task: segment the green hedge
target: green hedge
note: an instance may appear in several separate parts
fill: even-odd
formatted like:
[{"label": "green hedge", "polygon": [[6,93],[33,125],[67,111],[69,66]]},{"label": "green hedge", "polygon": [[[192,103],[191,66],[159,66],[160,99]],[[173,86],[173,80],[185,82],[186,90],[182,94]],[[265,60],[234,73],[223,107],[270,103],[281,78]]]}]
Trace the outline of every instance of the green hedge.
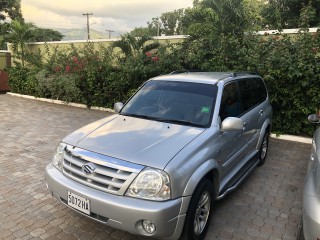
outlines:
[{"label": "green hedge", "polygon": [[[167,44],[159,46],[157,51],[141,52],[135,55],[114,54],[112,48],[100,47],[99,51],[95,51],[91,42],[84,47],[77,50],[72,44],[69,49],[51,51],[47,49],[46,53],[28,54],[29,64],[26,68],[18,65],[9,69],[11,90],[18,93],[82,103],[89,107],[93,106],[112,107],[113,103],[119,101],[124,101],[145,81],[155,76],[168,73],[178,69],[201,69],[209,71],[257,71],[263,76],[268,87],[272,105],[274,110],[273,131],[279,133],[310,135],[315,128],[307,123],[307,115],[313,113],[320,108],[320,68],[319,55],[320,37],[319,33],[311,34],[303,32],[294,37],[286,35],[263,36],[247,35],[240,38],[233,36],[221,36],[218,42],[210,38],[204,39],[189,39],[181,45],[173,45]],[[46,60],[42,58],[43,54],[50,57]]]},{"label": "green hedge", "polygon": [[301,34],[296,38],[292,38],[285,36],[281,39],[277,37],[271,37],[266,41],[261,42],[259,47],[265,51],[261,54],[260,60],[262,64],[259,70],[267,82],[271,98],[271,102],[274,110],[273,126],[275,131],[282,133],[297,134],[312,134],[314,127],[306,121],[309,114],[316,113],[317,109],[320,109],[320,48],[320,34]]}]

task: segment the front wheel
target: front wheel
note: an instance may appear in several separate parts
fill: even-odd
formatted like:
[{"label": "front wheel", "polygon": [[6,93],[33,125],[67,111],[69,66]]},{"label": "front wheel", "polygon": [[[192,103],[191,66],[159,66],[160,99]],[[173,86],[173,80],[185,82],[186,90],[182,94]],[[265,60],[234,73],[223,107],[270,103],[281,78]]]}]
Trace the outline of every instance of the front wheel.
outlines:
[{"label": "front wheel", "polygon": [[264,164],[266,159],[269,146],[269,132],[266,132],[264,135],[261,146],[260,147],[258,154],[259,163],[258,166],[260,166]]},{"label": "front wheel", "polygon": [[203,240],[207,232],[210,220],[214,198],[214,192],[212,183],[209,180],[205,179],[200,182],[195,191],[191,199],[186,217],[186,218],[182,235],[180,239],[183,240]]}]

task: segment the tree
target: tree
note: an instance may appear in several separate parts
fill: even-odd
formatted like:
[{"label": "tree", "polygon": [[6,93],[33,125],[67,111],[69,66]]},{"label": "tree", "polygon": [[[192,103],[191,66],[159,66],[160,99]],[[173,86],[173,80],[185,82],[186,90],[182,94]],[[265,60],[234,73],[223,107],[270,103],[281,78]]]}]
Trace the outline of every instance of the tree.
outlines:
[{"label": "tree", "polygon": [[5,37],[8,33],[9,32],[10,24],[5,22],[6,23],[0,24],[0,49],[6,49]]},{"label": "tree", "polygon": [[15,20],[13,20],[10,24],[9,34],[4,38],[9,42],[13,44],[13,50],[17,55],[21,57],[22,65],[23,67],[25,64],[25,60],[26,54],[25,43],[29,41],[32,37],[32,32],[35,28],[35,25],[32,23],[25,23]]},{"label": "tree", "polygon": [[161,25],[161,21],[159,17],[154,17],[156,18],[152,18],[151,22],[147,22],[148,28],[151,36],[156,36],[161,35],[161,30],[162,32]]},{"label": "tree", "polygon": [[[313,26],[319,26],[320,20],[320,18],[317,18],[317,8],[312,5],[312,1],[311,1],[306,5],[304,5],[300,12],[299,26],[302,28],[307,28]],[[319,12],[318,13],[319,15]]]},{"label": "tree", "polygon": [[246,29],[247,25],[244,6],[242,0],[205,0],[201,2],[202,8],[207,10],[209,16],[213,21],[213,25],[216,31],[220,33],[225,33],[242,34]]},{"label": "tree", "polygon": [[179,9],[171,12],[167,12],[162,14],[160,18],[161,20],[162,26],[162,30],[164,34],[169,35],[178,35],[183,34],[183,29],[181,23],[182,25],[182,19],[184,15],[184,11],[183,9]]},{"label": "tree", "polygon": [[[320,0],[269,0],[263,8],[261,13],[263,18],[265,19],[264,24],[269,26],[269,28],[277,29],[290,28],[296,28],[301,27],[307,25],[310,27],[315,27],[319,25],[320,21]],[[306,10],[310,15],[306,23]],[[302,17],[305,20],[301,20]]]},{"label": "tree", "polygon": [[263,22],[264,20],[261,14],[261,12],[263,8],[265,5],[263,0],[243,0],[244,9],[246,17],[247,17],[248,29],[249,30],[258,31],[264,29]]},{"label": "tree", "polygon": [[224,34],[229,34],[242,35],[248,26],[248,21],[242,0],[204,0],[200,1],[194,1],[194,7],[186,10],[185,15],[182,21],[182,26],[188,26],[188,34],[197,37],[204,36],[208,36],[208,34],[213,34],[217,36]]},{"label": "tree", "polygon": [[194,2],[193,8],[186,9],[182,24],[188,27],[188,32],[189,38],[184,42],[182,51],[184,54],[183,64],[185,68],[194,69],[199,69],[211,71],[228,71],[233,70],[234,63],[249,49],[246,39],[246,32],[251,29],[250,20],[247,14],[243,0],[200,0]]},{"label": "tree", "polygon": [[4,21],[5,17],[6,19],[6,14],[10,19],[14,20],[18,20],[23,21],[23,19],[21,11],[21,0],[0,0],[0,12]]},{"label": "tree", "polygon": [[0,0],[0,49],[6,49],[5,42],[5,38],[4,36],[8,34],[9,27],[9,23],[8,22],[4,22],[8,17],[12,20],[16,20],[23,21],[23,19],[21,11],[21,6],[20,0]]},{"label": "tree", "polygon": [[33,31],[32,30],[32,35],[30,39],[30,41],[40,42],[55,41],[61,41],[63,37],[63,35],[59,32],[52,29],[41,28],[35,27]]},{"label": "tree", "polygon": [[135,27],[137,28],[133,28],[135,29],[131,31],[130,34],[131,35],[135,37],[149,36],[153,36],[152,35],[149,28],[147,27]]},{"label": "tree", "polygon": [[185,34],[185,29],[182,24],[182,20],[184,15],[184,9],[179,9],[171,12],[167,12],[163,13],[160,17],[152,18],[151,22],[147,22],[149,31],[152,36],[157,36],[162,34],[169,35],[178,35]]}]

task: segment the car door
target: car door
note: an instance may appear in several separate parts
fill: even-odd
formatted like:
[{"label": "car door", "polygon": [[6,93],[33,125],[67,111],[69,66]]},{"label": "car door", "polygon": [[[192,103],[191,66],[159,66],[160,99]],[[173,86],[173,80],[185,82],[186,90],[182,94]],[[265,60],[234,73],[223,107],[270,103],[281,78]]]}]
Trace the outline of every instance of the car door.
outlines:
[{"label": "car door", "polygon": [[[246,146],[246,142],[244,139],[244,131],[240,130],[241,131],[227,131],[221,132],[217,141],[219,151],[218,152],[218,160],[221,166],[223,176],[228,175],[235,167],[244,156],[244,151]],[[240,98],[238,86],[236,81],[232,82],[228,83],[224,86],[221,101],[219,115],[222,122],[225,118],[230,117],[241,117],[243,110],[242,104]]]},{"label": "car door", "polygon": [[260,135],[260,131],[263,124],[265,118],[264,116],[267,109],[265,109],[267,105],[262,103],[267,99],[267,94],[265,86],[261,78],[245,78],[243,79],[239,79],[238,82],[240,96],[241,102],[242,100],[243,112],[241,118],[244,122],[243,141],[247,143],[245,151],[246,154],[250,154],[255,151],[258,140]]}]

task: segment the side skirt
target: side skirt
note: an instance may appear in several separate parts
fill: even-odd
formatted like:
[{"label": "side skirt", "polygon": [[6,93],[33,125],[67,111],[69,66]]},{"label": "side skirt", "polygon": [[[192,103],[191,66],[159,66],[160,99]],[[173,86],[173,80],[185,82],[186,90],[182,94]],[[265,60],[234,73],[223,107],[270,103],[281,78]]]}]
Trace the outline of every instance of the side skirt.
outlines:
[{"label": "side skirt", "polygon": [[233,191],[244,181],[246,177],[250,175],[258,165],[259,163],[259,159],[258,161],[257,156],[254,156],[242,167],[238,174],[235,175],[226,185],[220,192],[219,196],[215,199],[219,200],[223,198],[229,193]]}]

